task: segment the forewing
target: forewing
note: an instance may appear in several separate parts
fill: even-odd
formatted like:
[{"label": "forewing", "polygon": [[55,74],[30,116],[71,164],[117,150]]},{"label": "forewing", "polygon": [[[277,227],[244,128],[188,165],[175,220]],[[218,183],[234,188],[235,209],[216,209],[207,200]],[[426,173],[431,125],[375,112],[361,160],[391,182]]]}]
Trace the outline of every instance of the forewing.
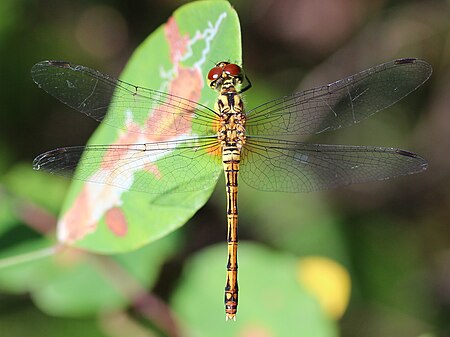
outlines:
[{"label": "forewing", "polygon": [[432,72],[431,66],[423,60],[411,59],[399,59],[374,67],[328,85],[308,90],[265,103],[248,112],[246,128],[248,135],[261,135],[265,136],[282,135],[309,135],[337,129],[355,124],[398,101],[416,89],[428,79]]},{"label": "forewing", "polygon": [[71,177],[79,180],[110,185],[124,189],[151,193],[182,192],[203,190],[212,187],[216,182],[221,170],[221,165],[219,153],[219,146],[216,139],[192,139],[142,144],[118,145],[97,145],[59,148],[42,154],[35,158],[33,165],[34,169],[47,171],[51,173]]},{"label": "forewing", "polygon": [[[212,127],[215,116],[215,112],[207,107],[193,101],[166,93],[136,86],[114,78],[92,69],[82,66],[60,61],[44,61],[34,65],[31,71],[32,77],[38,86],[62,102],[96,120],[117,128],[133,132],[144,133],[150,135],[162,135],[171,136],[183,134],[191,123],[195,125],[196,131],[203,135],[213,135],[214,131]],[[132,123],[145,120],[146,128],[135,128]],[[148,118],[150,114],[154,114],[153,118]],[[107,114],[108,110],[115,113]]]},{"label": "forewing", "polygon": [[307,192],[332,188],[344,185],[387,179],[398,176],[421,172],[426,169],[427,163],[425,159],[408,151],[393,148],[362,146],[312,144],[277,140],[261,139],[249,137],[242,153],[241,173],[242,180],[250,186],[260,190],[290,192]]}]

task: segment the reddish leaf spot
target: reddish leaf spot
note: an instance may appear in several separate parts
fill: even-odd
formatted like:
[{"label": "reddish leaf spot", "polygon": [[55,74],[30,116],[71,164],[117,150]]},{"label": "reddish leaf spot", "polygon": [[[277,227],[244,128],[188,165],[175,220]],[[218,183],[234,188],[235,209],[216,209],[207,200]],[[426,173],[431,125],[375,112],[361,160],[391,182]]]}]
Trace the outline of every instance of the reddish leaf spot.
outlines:
[{"label": "reddish leaf spot", "polygon": [[178,63],[180,58],[186,51],[189,40],[188,34],[181,36],[180,30],[174,17],[170,17],[165,27],[165,31],[166,37],[170,46],[170,58],[173,63]]},{"label": "reddish leaf spot", "polygon": [[121,237],[125,236],[127,234],[128,230],[128,224],[125,216],[121,209],[117,207],[108,210],[105,215],[105,221],[108,227],[114,235]]},{"label": "reddish leaf spot", "polygon": [[78,196],[73,205],[64,215],[58,224],[59,233],[58,234],[59,239],[64,242],[73,242],[83,237],[87,234],[95,229],[95,224],[89,213],[91,207],[90,202],[90,194],[88,188],[85,186]]}]

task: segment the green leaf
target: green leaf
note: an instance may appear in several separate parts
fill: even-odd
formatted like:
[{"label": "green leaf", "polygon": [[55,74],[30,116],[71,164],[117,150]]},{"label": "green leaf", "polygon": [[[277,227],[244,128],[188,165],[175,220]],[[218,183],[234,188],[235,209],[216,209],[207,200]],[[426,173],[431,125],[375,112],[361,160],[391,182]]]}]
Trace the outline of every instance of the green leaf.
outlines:
[{"label": "green leaf", "polygon": [[[124,308],[153,286],[159,274],[162,263],[172,254],[177,246],[178,240],[173,234],[159,241],[132,252],[113,255],[107,257],[67,247],[60,252],[46,257],[2,268],[0,275],[0,289],[9,293],[23,293],[30,292],[32,298],[39,308],[50,315],[76,317],[93,315],[103,312],[109,312]],[[41,239],[19,244],[1,253],[1,258],[9,257],[16,259],[25,253],[30,255],[52,245],[43,236]]]},{"label": "green leaf", "polygon": [[[259,239],[280,249],[300,255],[321,255],[330,257],[346,264],[348,263],[348,254],[346,250],[344,236],[339,226],[339,218],[333,214],[326,202],[324,193],[294,194],[267,192],[257,193],[249,187],[243,184],[239,188],[241,209],[246,209],[240,215],[241,225],[249,228]],[[301,204],[301,211],[297,212],[291,211],[297,209]],[[271,206],[277,204],[276,208]]]},{"label": "green leaf", "polygon": [[9,229],[12,228],[17,221],[17,217],[13,209],[13,201],[11,197],[5,188],[0,183],[0,245],[2,242],[2,235],[8,232]]},{"label": "green leaf", "polygon": [[102,327],[99,323],[97,318],[89,319],[74,319],[68,320],[45,315],[33,306],[18,305],[15,302],[11,303],[2,299],[0,306],[1,315],[0,316],[0,330],[4,336],[11,337],[36,336],[55,337],[77,337],[81,336],[86,337],[105,337],[112,336],[102,331]]},{"label": "green leaf", "polygon": [[32,298],[40,309],[53,316],[65,316],[76,317],[94,315],[99,313],[115,311],[126,307],[149,289],[157,279],[162,264],[169,254],[173,253],[177,244],[176,238],[172,235],[132,252],[114,255],[107,257],[71,249],[55,256],[52,261],[52,269],[46,271],[53,277],[32,292]]},{"label": "green leaf", "polygon": [[[33,202],[40,205],[56,214],[61,207],[61,201],[67,193],[68,181],[60,177],[44,173],[37,173],[30,169],[29,163],[22,163],[14,166],[5,174],[1,178],[1,180],[8,192],[23,199],[28,199]],[[15,197],[16,201],[20,198]]]},{"label": "green leaf", "polygon": [[[0,251],[0,289],[8,293],[21,294],[32,291],[38,288],[52,278],[54,274],[51,262],[51,257],[52,251],[50,247],[55,243],[43,236],[32,238],[22,241],[13,242],[10,247],[4,248]],[[24,226],[16,225],[15,229],[20,229]]]},{"label": "green leaf", "polygon": [[241,242],[239,246],[239,304],[236,322],[226,322],[223,298],[223,288],[225,284],[225,268],[226,246],[219,245],[206,249],[193,258],[186,266],[180,285],[172,299],[173,308],[185,323],[185,327],[189,332],[185,335],[206,336],[248,336],[252,335],[277,336],[329,337],[338,335],[336,324],[322,311],[316,299],[305,290],[298,279],[299,260],[294,256],[278,252],[250,242]]},{"label": "green leaf", "polygon": [[[121,80],[144,87],[169,92],[175,91],[178,96],[194,99],[212,108],[218,95],[206,85],[205,77],[214,62],[225,60],[241,63],[241,40],[238,16],[227,1],[201,1],[188,4],[178,9],[165,25],[159,28],[139,46],[132,56],[121,76]],[[93,251],[108,253],[126,251],[138,248],[167,234],[184,224],[209,198],[221,169],[221,164],[214,165],[198,163],[205,168],[203,175],[194,179],[204,180],[203,185],[209,187],[200,191],[185,193],[148,194],[132,192],[107,185],[94,184],[73,181],[58,224],[58,236],[60,241],[78,246]],[[88,144],[99,144],[136,143],[136,133],[101,125],[90,140]],[[112,113],[115,120],[128,118],[123,108],[108,112],[108,119]],[[153,141],[170,140],[171,136],[163,137],[159,136]],[[182,167],[183,158],[178,158],[177,167]],[[165,184],[172,184],[164,180],[164,170],[160,181]],[[146,121],[132,120],[140,126]],[[150,143],[153,139],[146,137],[143,142]],[[134,175],[148,173],[138,172]]]}]

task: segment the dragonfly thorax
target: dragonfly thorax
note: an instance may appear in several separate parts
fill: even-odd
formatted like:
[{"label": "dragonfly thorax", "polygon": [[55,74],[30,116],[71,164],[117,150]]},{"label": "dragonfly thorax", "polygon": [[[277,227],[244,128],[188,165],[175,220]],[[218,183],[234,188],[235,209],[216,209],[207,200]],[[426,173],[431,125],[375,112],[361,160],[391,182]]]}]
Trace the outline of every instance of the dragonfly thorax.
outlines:
[{"label": "dragonfly thorax", "polygon": [[246,139],[245,134],[245,115],[243,112],[243,103],[239,94],[234,91],[226,91],[219,96],[215,106],[216,112],[218,113],[220,120],[218,132],[218,139],[221,144],[225,146],[235,146],[240,150],[244,144]]},{"label": "dragonfly thorax", "polygon": [[242,114],[227,114],[223,116],[224,118],[218,131],[218,139],[221,144],[225,146],[235,146],[240,150],[244,144],[246,139],[245,134],[244,119],[240,119]]}]

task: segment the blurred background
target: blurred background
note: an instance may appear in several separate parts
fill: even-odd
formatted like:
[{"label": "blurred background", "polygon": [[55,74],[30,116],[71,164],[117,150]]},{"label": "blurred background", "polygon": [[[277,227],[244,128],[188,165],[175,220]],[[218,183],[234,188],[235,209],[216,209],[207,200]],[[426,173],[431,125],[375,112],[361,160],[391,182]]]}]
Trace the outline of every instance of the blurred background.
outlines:
[{"label": "blurred background", "polygon": [[[428,170],[422,174],[312,194],[290,195],[255,191],[242,185],[241,202],[240,239],[253,241],[299,257],[322,256],[338,262],[349,273],[352,282],[350,302],[344,314],[337,322],[336,336],[449,336],[450,332],[450,56],[450,2],[443,0],[412,1],[364,0],[245,0],[231,2],[237,11],[242,25],[244,67],[254,86],[245,96],[248,108],[288,93],[328,83],[381,63],[400,57],[418,57],[430,63],[435,71],[428,82],[401,102],[356,126],[326,135],[320,140],[327,143],[400,147],[419,153],[429,161]],[[14,221],[14,230],[2,231],[0,250],[29,238],[52,230],[68,182],[58,178],[47,185],[38,184],[30,165],[35,155],[59,146],[84,144],[98,124],[71,110],[36,87],[29,74],[32,64],[45,59],[67,60],[118,76],[135,48],[185,1],[1,0],[0,8],[0,208],[3,213],[14,212],[14,216],[0,216],[0,220]],[[164,262],[154,290],[158,298],[168,301],[190,256],[215,243],[225,243],[225,197],[220,184],[210,201],[178,233],[183,243]],[[26,336],[41,331],[70,329],[86,336],[116,336],[94,317],[74,318],[56,318],[41,312],[27,294],[4,291],[0,293],[0,336]],[[40,203],[43,194],[52,194],[53,201]]]}]

